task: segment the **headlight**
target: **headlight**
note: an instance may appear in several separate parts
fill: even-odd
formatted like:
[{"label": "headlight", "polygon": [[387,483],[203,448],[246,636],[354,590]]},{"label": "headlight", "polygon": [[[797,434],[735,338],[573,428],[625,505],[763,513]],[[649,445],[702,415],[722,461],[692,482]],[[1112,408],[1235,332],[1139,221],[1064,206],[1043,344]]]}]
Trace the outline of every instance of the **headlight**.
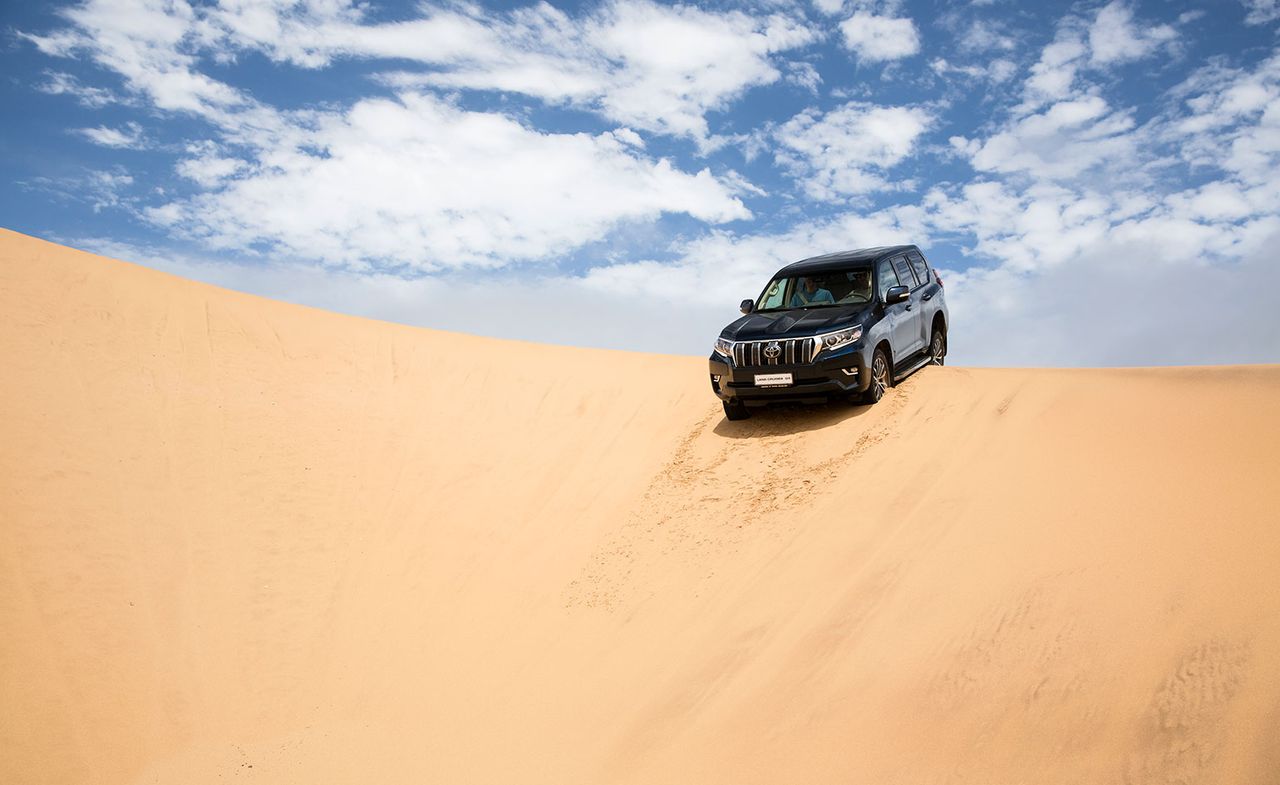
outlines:
[{"label": "headlight", "polygon": [[863,331],[861,326],[856,326],[851,328],[818,336],[817,337],[820,342],[820,350],[834,350],[851,344],[859,340],[862,336]]},{"label": "headlight", "polygon": [[723,338],[717,338],[714,345],[714,352],[728,358],[732,359],[733,342]]}]

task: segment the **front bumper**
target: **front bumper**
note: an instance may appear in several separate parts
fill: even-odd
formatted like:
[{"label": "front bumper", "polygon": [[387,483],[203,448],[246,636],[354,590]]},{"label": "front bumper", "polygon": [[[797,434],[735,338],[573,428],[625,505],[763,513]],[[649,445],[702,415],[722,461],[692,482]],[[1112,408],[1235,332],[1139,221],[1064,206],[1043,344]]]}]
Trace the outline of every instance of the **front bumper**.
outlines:
[{"label": "front bumper", "polygon": [[[865,391],[868,385],[868,363],[865,357],[865,348],[859,343],[828,356],[820,356],[813,364],[775,365],[737,367],[721,355],[713,353],[709,359],[710,378],[713,391],[721,400],[742,402],[748,405],[763,405],[776,401],[822,402],[834,397],[841,397]],[[783,387],[760,387],[755,384],[756,374],[792,373],[793,384]]]}]

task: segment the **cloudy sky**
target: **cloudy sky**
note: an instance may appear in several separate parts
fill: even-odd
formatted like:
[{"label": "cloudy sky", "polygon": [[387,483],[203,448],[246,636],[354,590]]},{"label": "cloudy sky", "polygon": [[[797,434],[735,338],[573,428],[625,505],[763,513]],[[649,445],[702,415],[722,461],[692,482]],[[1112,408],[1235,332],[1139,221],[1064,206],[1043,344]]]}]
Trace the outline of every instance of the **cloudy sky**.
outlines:
[{"label": "cloudy sky", "polygon": [[0,14],[4,122],[0,127],[0,212],[9,228],[241,290],[392,321],[530,340],[704,355],[718,331],[782,264],[834,250],[914,241],[942,271],[953,316],[952,361],[980,365],[1100,365],[1280,361],[1280,2],[1276,0],[1163,0],[1063,3],[1004,0],[816,0],[670,5],[641,0],[553,4],[403,3],[375,0],[89,0],[77,3],[3,3]]}]

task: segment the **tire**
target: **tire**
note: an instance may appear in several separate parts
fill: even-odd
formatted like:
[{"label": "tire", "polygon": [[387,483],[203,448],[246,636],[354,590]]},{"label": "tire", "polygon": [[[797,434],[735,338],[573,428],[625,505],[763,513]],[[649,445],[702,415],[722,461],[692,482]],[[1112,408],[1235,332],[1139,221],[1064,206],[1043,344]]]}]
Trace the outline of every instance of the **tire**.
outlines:
[{"label": "tire", "polygon": [[747,420],[751,415],[746,405],[740,402],[736,402],[722,401],[725,417],[731,421]]},{"label": "tire", "polygon": [[929,347],[930,360],[931,364],[941,366],[945,364],[946,346],[945,331],[935,328],[932,334]]},{"label": "tire", "polygon": [[883,350],[878,348],[874,352],[869,372],[871,377],[868,387],[863,396],[863,402],[869,405],[874,404],[882,399],[886,390],[891,386],[891,374],[888,359]]}]

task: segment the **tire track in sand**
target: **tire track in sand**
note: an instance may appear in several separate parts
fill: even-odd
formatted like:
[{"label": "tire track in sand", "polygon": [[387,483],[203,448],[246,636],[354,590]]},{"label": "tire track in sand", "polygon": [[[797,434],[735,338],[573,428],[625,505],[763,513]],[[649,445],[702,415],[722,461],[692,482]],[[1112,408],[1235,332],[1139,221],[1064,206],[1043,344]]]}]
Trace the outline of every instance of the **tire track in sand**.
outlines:
[{"label": "tire track in sand", "polygon": [[[873,408],[841,408],[837,403],[821,408],[773,409],[740,424],[724,421],[719,409],[709,411],[682,436],[669,462],[653,476],[639,504],[622,525],[608,535],[564,592],[564,608],[587,607],[608,610],[653,595],[660,587],[644,583],[639,576],[672,576],[695,584],[714,577],[716,559],[736,553],[747,540],[784,537],[797,525],[789,513],[811,502],[865,452],[894,433],[910,401],[910,378]],[[645,565],[663,563],[663,570],[644,569]]]}]

